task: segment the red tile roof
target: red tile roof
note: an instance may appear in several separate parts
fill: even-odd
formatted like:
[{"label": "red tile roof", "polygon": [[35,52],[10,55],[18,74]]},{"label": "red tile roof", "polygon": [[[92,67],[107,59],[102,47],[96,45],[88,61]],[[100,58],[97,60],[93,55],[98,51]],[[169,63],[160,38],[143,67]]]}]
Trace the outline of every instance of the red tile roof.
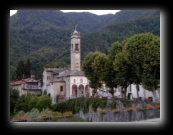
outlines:
[{"label": "red tile roof", "polygon": [[19,85],[20,85],[24,82],[30,80],[32,78],[24,78],[26,79],[16,81],[9,84],[12,86]]}]

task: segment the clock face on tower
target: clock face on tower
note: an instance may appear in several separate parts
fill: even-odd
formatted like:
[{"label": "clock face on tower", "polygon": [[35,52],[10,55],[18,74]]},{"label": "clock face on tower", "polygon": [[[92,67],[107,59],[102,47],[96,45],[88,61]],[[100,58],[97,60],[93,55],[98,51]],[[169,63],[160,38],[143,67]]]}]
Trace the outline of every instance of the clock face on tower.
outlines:
[{"label": "clock face on tower", "polygon": [[79,54],[75,54],[75,58],[78,59],[79,59]]}]

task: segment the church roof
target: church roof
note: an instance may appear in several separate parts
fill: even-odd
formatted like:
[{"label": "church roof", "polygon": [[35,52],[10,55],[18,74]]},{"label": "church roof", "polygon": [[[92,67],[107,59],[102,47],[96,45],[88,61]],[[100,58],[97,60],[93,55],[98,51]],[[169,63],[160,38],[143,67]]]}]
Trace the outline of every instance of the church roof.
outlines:
[{"label": "church roof", "polygon": [[63,78],[63,77],[76,76],[85,76],[83,72],[78,70],[65,70],[67,71],[62,71],[58,76],[54,76],[53,80],[51,81],[54,82],[59,82],[62,81],[60,82],[65,81]]},{"label": "church roof", "polygon": [[65,70],[67,70],[67,68],[65,67],[63,68],[46,68],[44,69],[48,72],[53,72],[53,74],[56,74],[61,72]]},{"label": "church roof", "polygon": [[84,73],[82,71],[76,70],[72,70],[65,72],[60,75],[60,76],[64,77],[62,76],[84,76]]}]

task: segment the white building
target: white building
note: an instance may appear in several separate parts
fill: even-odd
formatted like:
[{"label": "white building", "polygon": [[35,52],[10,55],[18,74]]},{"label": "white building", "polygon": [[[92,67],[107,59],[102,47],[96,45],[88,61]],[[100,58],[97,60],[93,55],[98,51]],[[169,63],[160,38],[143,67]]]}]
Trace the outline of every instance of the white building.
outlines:
[{"label": "white building", "polygon": [[[139,91],[137,95],[137,92],[136,85],[132,84],[128,86],[127,89],[126,95],[127,99],[134,99],[138,98],[138,94],[139,94],[139,98],[141,98],[141,100],[145,99],[146,97],[146,99],[150,98],[154,99],[152,100],[155,101],[155,97],[153,96],[153,92],[147,90],[142,87],[142,85],[139,85]],[[111,94],[110,96],[110,92],[109,94],[107,89],[106,91],[106,87],[101,88],[103,89],[98,90],[99,96],[108,97],[112,96]],[[118,88],[114,88],[114,96],[119,97],[117,98],[122,98],[121,86],[116,87]],[[155,91],[155,93],[158,98],[159,101],[160,99],[160,89],[159,89]]]},{"label": "white building", "polygon": [[78,32],[77,31],[75,26],[75,29],[72,35],[71,36],[71,50],[69,50],[71,53],[71,68],[70,70],[65,68],[45,68],[43,72],[43,83],[42,92],[46,91],[49,96],[50,94],[51,100],[52,98],[52,103],[60,102],[71,98],[82,97],[82,96],[86,97],[90,97],[91,95],[92,90],[89,86],[89,82],[87,78],[85,77],[83,72],[81,70],[81,63],[80,58],[81,56],[80,51],[81,53],[80,46],[80,33]]}]

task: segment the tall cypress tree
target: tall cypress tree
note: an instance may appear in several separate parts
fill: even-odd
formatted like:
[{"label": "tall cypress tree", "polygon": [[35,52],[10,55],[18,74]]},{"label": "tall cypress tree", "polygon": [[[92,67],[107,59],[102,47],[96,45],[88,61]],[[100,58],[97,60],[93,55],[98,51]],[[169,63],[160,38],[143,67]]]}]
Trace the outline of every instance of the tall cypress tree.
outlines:
[{"label": "tall cypress tree", "polygon": [[30,59],[28,57],[26,64],[25,63],[25,68],[24,73],[25,71],[24,75],[25,73],[25,77],[30,77],[31,75],[31,66]]},{"label": "tall cypress tree", "polygon": [[23,60],[19,60],[16,71],[16,79],[20,79],[19,80],[23,78],[24,76],[24,72],[25,68]]}]

